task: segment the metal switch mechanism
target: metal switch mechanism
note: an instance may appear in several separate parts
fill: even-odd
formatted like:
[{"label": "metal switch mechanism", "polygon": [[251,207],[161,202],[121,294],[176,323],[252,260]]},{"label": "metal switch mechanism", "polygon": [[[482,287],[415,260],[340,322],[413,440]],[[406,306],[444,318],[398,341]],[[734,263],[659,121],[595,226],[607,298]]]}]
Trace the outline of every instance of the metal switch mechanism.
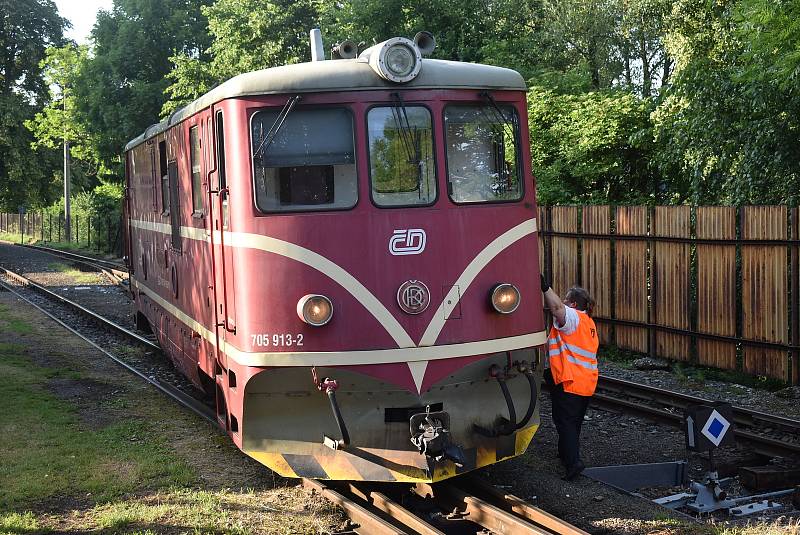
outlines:
[{"label": "metal switch mechanism", "polygon": [[431,412],[428,404],[425,413],[418,413],[411,416],[410,423],[411,442],[415,445],[421,454],[438,462],[447,459],[452,460],[459,468],[465,464],[465,456],[461,447],[452,443],[450,436],[450,415],[444,411]]}]

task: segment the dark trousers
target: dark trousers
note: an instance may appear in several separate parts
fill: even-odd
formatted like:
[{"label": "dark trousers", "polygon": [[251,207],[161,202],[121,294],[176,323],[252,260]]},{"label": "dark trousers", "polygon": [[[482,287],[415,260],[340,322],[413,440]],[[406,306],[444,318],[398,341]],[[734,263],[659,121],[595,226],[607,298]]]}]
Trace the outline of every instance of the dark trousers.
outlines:
[{"label": "dark trousers", "polygon": [[545,378],[549,386],[552,406],[552,419],[558,433],[558,453],[563,465],[568,469],[580,463],[579,440],[582,424],[591,398],[587,396],[582,396],[564,391],[561,384],[554,385],[552,376],[547,368]]}]

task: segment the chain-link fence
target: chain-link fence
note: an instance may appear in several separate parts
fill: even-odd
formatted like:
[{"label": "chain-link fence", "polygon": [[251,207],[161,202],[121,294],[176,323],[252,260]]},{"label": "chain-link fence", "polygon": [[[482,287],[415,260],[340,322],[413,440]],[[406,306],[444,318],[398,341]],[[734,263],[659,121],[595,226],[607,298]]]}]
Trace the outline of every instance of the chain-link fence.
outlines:
[{"label": "chain-link fence", "polygon": [[47,211],[22,213],[0,213],[0,237],[12,241],[23,243],[35,242],[65,246],[121,256],[123,251],[122,217],[108,215],[72,215],[70,219],[70,229],[68,237],[66,221],[63,213],[55,213]]}]

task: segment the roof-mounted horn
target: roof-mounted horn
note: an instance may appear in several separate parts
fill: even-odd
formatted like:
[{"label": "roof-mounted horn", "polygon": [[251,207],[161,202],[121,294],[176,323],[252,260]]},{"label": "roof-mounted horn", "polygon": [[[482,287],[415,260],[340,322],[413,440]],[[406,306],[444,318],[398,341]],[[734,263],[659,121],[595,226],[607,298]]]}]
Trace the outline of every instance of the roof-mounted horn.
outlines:
[{"label": "roof-mounted horn", "polygon": [[428,56],[432,54],[435,49],[436,45],[436,41],[432,33],[425,31],[419,31],[414,37],[414,42],[420,51],[423,56]]},{"label": "roof-mounted horn", "polygon": [[331,48],[331,55],[332,59],[352,59],[357,57],[358,53],[357,45],[352,40],[345,40]]}]

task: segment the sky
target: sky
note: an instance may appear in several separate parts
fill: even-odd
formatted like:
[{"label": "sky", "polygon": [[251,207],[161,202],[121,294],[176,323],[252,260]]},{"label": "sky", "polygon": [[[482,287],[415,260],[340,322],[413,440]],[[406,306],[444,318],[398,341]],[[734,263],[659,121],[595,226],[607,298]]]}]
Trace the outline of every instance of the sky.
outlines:
[{"label": "sky", "polygon": [[113,4],[113,0],[54,0],[61,16],[69,20],[72,24],[72,28],[66,32],[66,37],[73,39],[80,44],[84,44],[88,43],[88,38],[96,19],[97,11],[103,9],[110,11]]}]

